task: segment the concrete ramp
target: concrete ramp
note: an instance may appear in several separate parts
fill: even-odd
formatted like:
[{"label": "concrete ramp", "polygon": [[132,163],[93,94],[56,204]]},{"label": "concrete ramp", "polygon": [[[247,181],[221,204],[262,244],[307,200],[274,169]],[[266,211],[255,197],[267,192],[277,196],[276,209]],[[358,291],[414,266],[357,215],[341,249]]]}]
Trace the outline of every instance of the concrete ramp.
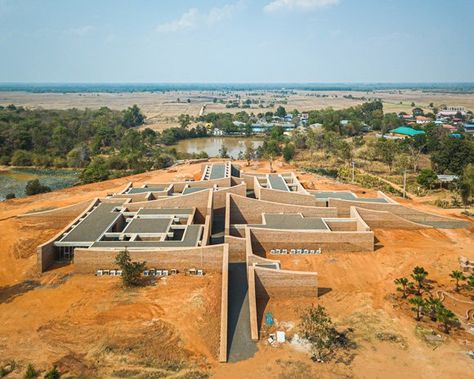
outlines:
[{"label": "concrete ramp", "polygon": [[256,343],[251,340],[249,301],[248,294],[247,271],[245,263],[229,263],[229,287],[228,310],[228,362],[237,362],[251,358],[257,351]]}]

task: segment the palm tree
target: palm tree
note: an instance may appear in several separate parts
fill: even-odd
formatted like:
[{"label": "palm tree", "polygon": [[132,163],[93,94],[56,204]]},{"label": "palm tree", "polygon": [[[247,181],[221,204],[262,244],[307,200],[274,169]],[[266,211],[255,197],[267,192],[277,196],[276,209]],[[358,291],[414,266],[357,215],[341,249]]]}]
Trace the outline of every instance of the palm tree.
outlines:
[{"label": "palm tree", "polygon": [[444,328],[444,332],[448,335],[451,328],[451,327],[457,325],[459,322],[457,318],[453,312],[443,306],[442,306],[438,308],[436,315],[437,320],[441,322]]},{"label": "palm tree", "polygon": [[415,306],[411,308],[414,312],[416,312],[416,319],[418,322],[421,318],[421,313],[424,306],[425,306],[425,302],[421,296],[417,295],[408,301]]},{"label": "palm tree", "polygon": [[407,278],[403,277],[402,277],[394,280],[394,284],[398,286],[397,289],[397,291],[402,292],[402,298],[406,298],[408,294],[408,292],[407,291],[410,284],[409,280]]},{"label": "palm tree", "polygon": [[470,289],[474,289],[474,274],[472,274],[468,277],[467,278],[467,285],[468,285]]},{"label": "palm tree", "polygon": [[449,275],[455,282],[455,291],[458,292],[460,291],[459,281],[461,281],[466,279],[465,275],[460,271],[456,270],[453,270]]},{"label": "palm tree", "polygon": [[439,307],[443,307],[441,300],[436,298],[431,297],[425,301],[425,309],[429,316],[432,321],[436,321],[436,315]]},{"label": "palm tree", "polygon": [[416,266],[413,271],[414,272],[410,275],[417,284],[417,293],[420,297],[421,293],[421,289],[424,287],[424,283],[428,274],[428,273],[423,267],[417,266]]}]

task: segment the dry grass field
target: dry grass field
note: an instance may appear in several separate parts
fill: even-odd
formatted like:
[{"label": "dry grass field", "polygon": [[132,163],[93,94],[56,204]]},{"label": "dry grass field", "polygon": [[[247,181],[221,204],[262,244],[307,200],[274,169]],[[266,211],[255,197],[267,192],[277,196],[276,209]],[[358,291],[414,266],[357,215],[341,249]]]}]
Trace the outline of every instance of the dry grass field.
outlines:
[{"label": "dry grass field", "polygon": [[[341,109],[360,104],[365,101],[360,98],[371,99],[380,98],[384,103],[385,112],[412,111],[412,102],[428,111],[428,105],[433,102],[436,107],[442,104],[463,106],[467,109],[474,110],[474,94],[454,94],[448,93],[399,90],[395,91],[358,92],[340,91],[320,91],[316,92],[296,91],[284,95],[280,93],[260,91],[246,92],[225,92],[199,91],[188,92],[176,91],[161,93],[138,92],[132,93],[43,93],[9,92],[0,92],[0,105],[14,104],[32,108],[61,109],[74,108],[97,108],[105,106],[115,109],[123,109],[136,103],[141,108],[147,117],[146,126],[159,130],[178,125],[177,117],[184,112],[197,117],[202,106],[206,104],[206,112],[230,112],[234,113],[243,110],[238,108],[227,109],[224,104],[212,102],[214,98],[221,99],[225,101],[236,99],[237,94],[243,100],[247,99],[261,101],[266,105],[273,103],[274,107],[266,108],[259,108],[258,104],[253,104],[250,109],[243,109],[249,112],[258,113],[270,110],[275,110],[278,105],[283,104],[288,111],[295,109],[306,111],[330,107]],[[357,99],[344,98],[350,95]]]}]

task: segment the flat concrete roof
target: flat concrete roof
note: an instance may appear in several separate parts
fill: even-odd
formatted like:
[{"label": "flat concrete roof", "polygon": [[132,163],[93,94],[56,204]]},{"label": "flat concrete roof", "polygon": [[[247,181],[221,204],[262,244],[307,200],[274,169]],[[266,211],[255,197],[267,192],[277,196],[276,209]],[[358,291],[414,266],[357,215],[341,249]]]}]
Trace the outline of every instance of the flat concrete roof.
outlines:
[{"label": "flat concrete roof", "polygon": [[358,198],[352,192],[336,191],[322,191],[320,192],[315,192],[313,196],[317,199],[323,199],[334,198],[348,200],[354,200]]},{"label": "flat concrete roof", "polygon": [[265,212],[264,216],[265,224],[257,225],[248,225],[251,227],[277,229],[305,230],[329,230],[329,229],[322,219],[323,218],[317,217],[304,217],[300,214],[266,214]]},{"label": "flat concrete roof", "polygon": [[168,218],[135,218],[130,221],[125,228],[122,233],[136,233],[140,234],[158,233],[163,234],[167,232],[172,222],[172,215]]},{"label": "flat concrete roof", "polygon": [[140,193],[155,192],[159,192],[163,191],[168,187],[166,187],[162,185],[155,185],[151,186],[152,185],[145,187],[133,187],[128,190],[127,193],[133,194]]},{"label": "flat concrete roof", "polygon": [[101,203],[94,209],[90,213],[65,236],[61,241],[66,242],[91,242],[97,240],[116,219],[122,215],[120,212],[111,212],[115,208],[122,206],[118,204],[108,203]]},{"label": "flat concrete roof", "polygon": [[183,195],[192,193],[204,190],[206,190],[211,189],[208,187],[186,187],[182,193]]},{"label": "flat concrete roof", "polygon": [[312,192],[316,199],[327,200],[328,198],[332,198],[345,200],[356,201],[366,202],[379,203],[387,203],[388,201],[383,198],[361,198],[357,197],[354,193],[346,191],[319,191],[317,192]]},{"label": "flat concrete roof", "polygon": [[171,247],[192,247],[197,246],[199,239],[202,225],[190,225],[186,227],[185,232],[181,241],[98,241],[92,244],[92,248],[143,248],[164,247],[162,248]]},{"label": "flat concrete roof", "polygon": [[211,180],[216,179],[226,178],[225,170],[226,164],[224,163],[215,163],[211,165],[211,171],[209,179]]},{"label": "flat concrete roof", "polygon": [[279,190],[288,192],[289,190],[288,186],[282,176],[278,174],[272,174],[268,175],[268,181],[271,189]]},{"label": "flat concrete roof", "polygon": [[161,208],[141,208],[137,213],[137,215],[189,215],[193,213],[193,209],[191,208],[165,208],[159,209]]}]

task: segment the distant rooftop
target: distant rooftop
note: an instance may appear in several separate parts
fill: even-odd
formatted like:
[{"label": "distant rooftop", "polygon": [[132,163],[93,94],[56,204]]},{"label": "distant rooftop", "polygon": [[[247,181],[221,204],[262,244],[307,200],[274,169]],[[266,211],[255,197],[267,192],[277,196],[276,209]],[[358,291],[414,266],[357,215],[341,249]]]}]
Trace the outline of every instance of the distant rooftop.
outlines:
[{"label": "distant rooftop", "polygon": [[390,130],[390,133],[399,134],[413,137],[411,136],[421,135],[425,134],[425,132],[421,130],[417,130],[406,126],[403,126]]}]

